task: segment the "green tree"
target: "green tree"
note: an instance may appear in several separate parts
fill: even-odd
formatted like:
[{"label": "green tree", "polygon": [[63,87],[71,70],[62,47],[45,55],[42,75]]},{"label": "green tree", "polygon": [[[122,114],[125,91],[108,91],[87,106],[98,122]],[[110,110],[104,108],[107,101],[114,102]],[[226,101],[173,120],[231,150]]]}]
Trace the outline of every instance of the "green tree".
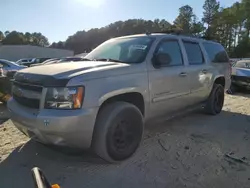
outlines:
[{"label": "green tree", "polygon": [[193,18],[191,26],[191,33],[195,36],[201,37],[205,29],[205,28],[202,22],[197,20],[199,19],[194,15]]},{"label": "green tree", "polygon": [[116,37],[127,35],[137,34],[149,32],[156,32],[168,30],[171,26],[171,24],[167,21],[163,19],[161,20],[157,19],[153,21],[149,20],[137,19],[128,19],[130,20],[122,21],[118,21],[101,28],[94,28],[87,31],[79,31],[77,32],[73,35],[68,37],[68,38],[62,45],[62,42],[54,43],[49,47],[56,48],[64,48],[73,50],[76,53],[81,53],[85,51],[90,51],[101,43],[111,38]]},{"label": "green tree", "polygon": [[10,33],[9,31],[5,31],[4,33],[5,37]]},{"label": "green tree", "polygon": [[0,42],[2,39],[2,44],[9,45],[28,45],[26,44],[41,46],[48,46],[49,44],[48,40],[45,36],[40,33],[32,33],[26,32],[25,34],[21,32],[14,31],[8,32],[10,31],[6,31],[4,34],[4,36],[2,32],[0,32]]},{"label": "green tree", "polygon": [[193,33],[192,32],[192,22],[194,17],[193,8],[188,5],[186,5],[179,8],[179,14],[175,20],[174,23],[175,26],[182,29],[184,33],[189,34]]},{"label": "green tree", "polygon": [[249,42],[250,28],[250,0],[242,0],[242,3],[245,15],[246,20],[245,22],[245,26],[246,32],[247,42]]},{"label": "green tree", "polygon": [[215,0],[205,0],[205,2],[203,6],[203,10],[204,9],[202,21],[206,24],[207,28],[205,33],[205,37],[209,39],[211,39],[215,38],[216,28],[216,19],[218,18],[218,14],[220,6],[219,2],[218,2]]},{"label": "green tree", "polygon": [[13,31],[11,32],[7,35],[6,36],[4,39],[3,41],[2,39],[2,44],[9,45],[17,45],[24,44],[25,42],[25,38],[23,34],[16,31]]}]

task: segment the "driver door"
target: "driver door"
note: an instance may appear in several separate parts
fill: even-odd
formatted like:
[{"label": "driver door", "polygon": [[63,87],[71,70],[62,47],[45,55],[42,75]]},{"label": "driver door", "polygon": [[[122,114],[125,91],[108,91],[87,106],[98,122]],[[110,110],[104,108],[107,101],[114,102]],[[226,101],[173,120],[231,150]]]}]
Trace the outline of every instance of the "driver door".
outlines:
[{"label": "driver door", "polygon": [[166,63],[162,62],[159,67],[155,68],[154,65],[152,69],[149,73],[149,84],[150,84],[149,88],[151,88],[150,93],[151,104],[150,109],[150,114],[155,117],[156,116],[165,116],[167,113],[176,111],[185,107],[189,104],[187,99],[188,99],[190,93],[189,84],[189,76],[185,65],[181,47],[178,39],[163,39],[158,45],[155,50],[154,55],[155,56],[160,53],[163,53],[169,56],[170,62]]}]

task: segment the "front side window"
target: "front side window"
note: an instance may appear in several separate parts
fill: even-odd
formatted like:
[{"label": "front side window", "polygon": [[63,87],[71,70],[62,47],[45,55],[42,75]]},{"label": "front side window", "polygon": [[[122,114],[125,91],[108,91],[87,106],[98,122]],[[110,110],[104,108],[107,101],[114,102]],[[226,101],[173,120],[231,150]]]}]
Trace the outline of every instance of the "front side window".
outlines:
[{"label": "front side window", "polygon": [[167,40],[162,42],[161,42],[159,46],[157,47],[155,55],[160,54],[166,54],[169,58],[170,62],[166,62],[166,65],[162,64],[162,66],[179,66],[183,65],[183,61],[181,52],[179,44],[177,40]]},{"label": "front side window", "polygon": [[204,62],[204,58],[200,47],[198,43],[192,42],[183,41],[184,46],[187,54],[188,60],[190,65],[196,65],[203,64]]},{"label": "front side window", "polygon": [[144,61],[151,46],[155,38],[146,36],[144,37],[138,37],[124,38],[112,39],[105,42],[100,45],[91,52],[84,58],[88,59],[95,60],[107,59],[114,60],[122,62],[131,64],[136,63],[140,63]]}]

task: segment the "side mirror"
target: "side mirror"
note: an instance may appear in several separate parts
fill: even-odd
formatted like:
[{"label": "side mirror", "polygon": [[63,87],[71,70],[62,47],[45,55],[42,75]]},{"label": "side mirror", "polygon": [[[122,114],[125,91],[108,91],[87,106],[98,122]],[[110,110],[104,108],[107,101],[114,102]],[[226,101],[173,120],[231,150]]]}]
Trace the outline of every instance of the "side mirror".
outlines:
[{"label": "side mirror", "polygon": [[158,68],[162,66],[162,65],[166,65],[170,64],[171,60],[171,56],[169,54],[165,53],[160,53],[156,54],[153,58],[153,63],[156,68]]}]

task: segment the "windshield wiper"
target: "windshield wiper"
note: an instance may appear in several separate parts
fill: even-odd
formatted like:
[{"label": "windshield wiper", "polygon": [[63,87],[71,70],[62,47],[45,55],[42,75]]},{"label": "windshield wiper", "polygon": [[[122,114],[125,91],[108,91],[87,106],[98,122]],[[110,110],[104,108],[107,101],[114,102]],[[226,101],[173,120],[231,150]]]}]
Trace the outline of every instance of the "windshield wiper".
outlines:
[{"label": "windshield wiper", "polygon": [[79,61],[93,61],[93,59],[83,58]]},{"label": "windshield wiper", "polygon": [[94,59],[94,61],[103,61],[112,62],[125,63],[125,62],[118,60],[110,58],[100,58],[98,59]]}]

